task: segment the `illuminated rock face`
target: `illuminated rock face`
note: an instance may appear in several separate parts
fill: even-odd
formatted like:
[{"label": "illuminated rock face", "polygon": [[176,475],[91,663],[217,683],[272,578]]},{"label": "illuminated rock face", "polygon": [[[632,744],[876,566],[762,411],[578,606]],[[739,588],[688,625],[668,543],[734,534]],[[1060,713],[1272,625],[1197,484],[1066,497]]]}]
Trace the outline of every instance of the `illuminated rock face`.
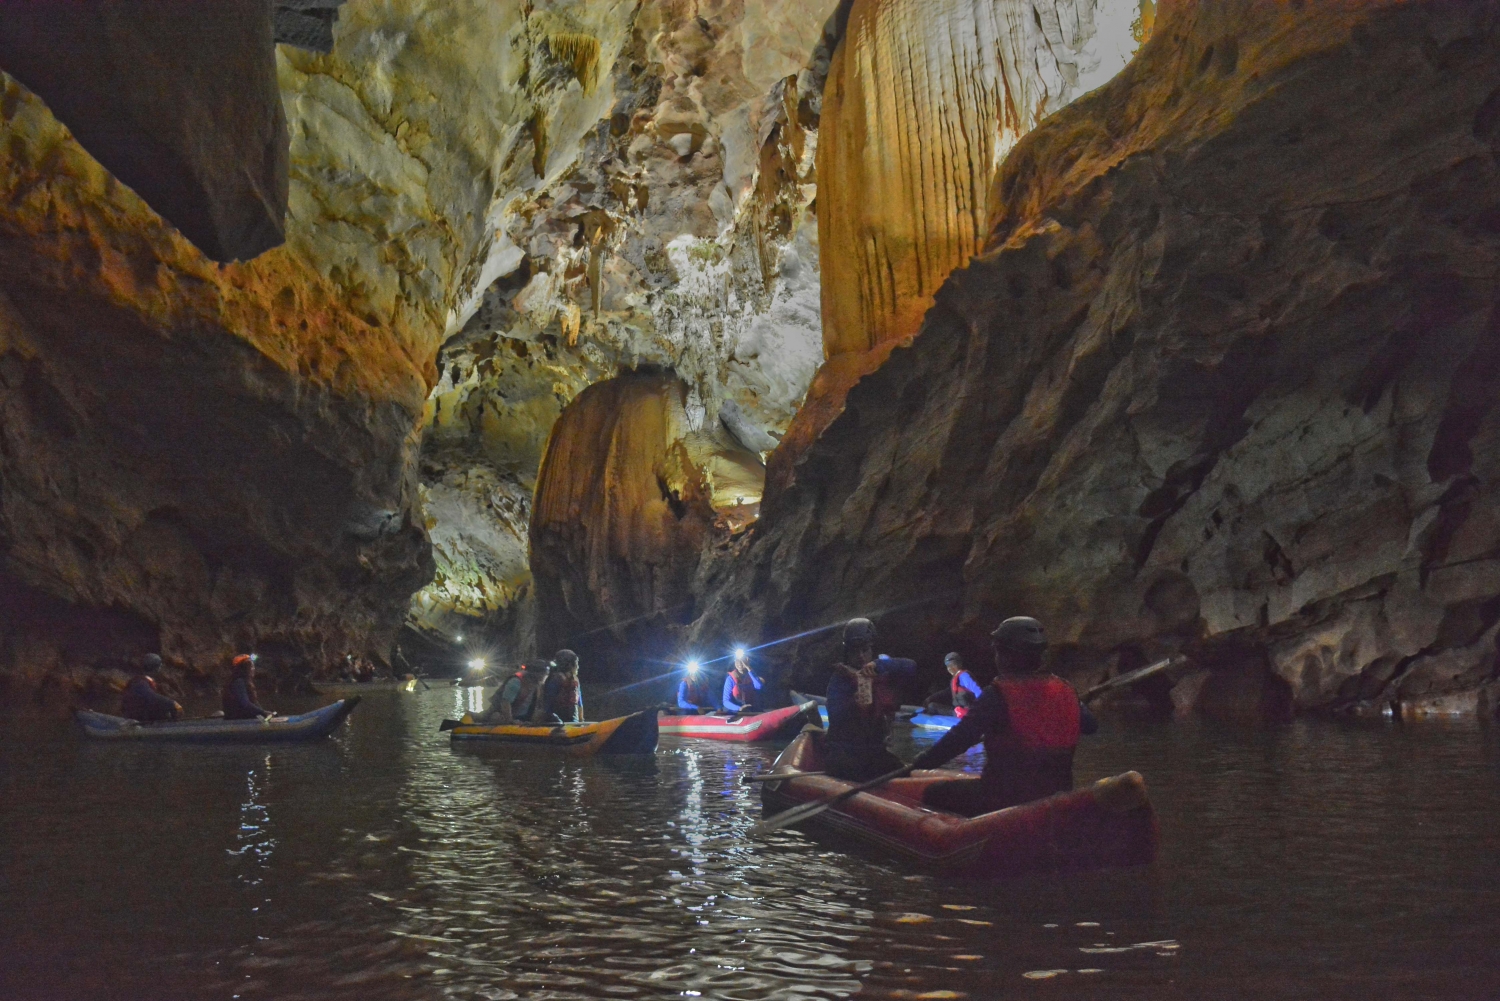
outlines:
[{"label": "illuminated rock face", "polygon": [[380,653],[388,646],[410,596],[432,573],[426,538],[413,513],[416,483],[412,435],[426,389],[420,364],[400,348],[409,332],[373,325],[344,308],[341,295],[283,247],[244,265],[215,266],[87,154],[32,93],[0,74],[0,442],[0,684],[32,685],[47,674],[59,680],[157,647],[174,665],[211,671],[238,649],[257,644],[269,667],[318,669],[352,651]]},{"label": "illuminated rock face", "polygon": [[655,653],[670,623],[687,621],[694,606],[690,586],[713,515],[707,482],[695,463],[690,439],[701,430],[687,408],[688,388],[674,376],[629,373],[587,388],[571,403],[554,426],[539,477],[530,526],[531,566],[537,593],[538,639],[542,653],[567,645],[597,663],[616,664]]},{"label": "illuminated rock face", "polygon": [[811,211],[818,108],[830,48],[822,32],[835,3],[662,1],[635,8],[629,41],[598,83],[615,94],[608,116],[560,161],[571,163],[554,182],[515,201],[501,225],[516,270],[492,283],[477,311],[443,349],[423,447],[423,477],[432,496],[445,498],[428,516],[439,568],[436,578],[412,602],[412,627],[432,637],[485,632],[491,645],[524,651],[531,593],[524,576],[489,577],[481,567],[524,565],[524,546],[485,540],[466,526],[502,510],[501,521],[524,529],[544,445],[557,414],[591,383],[646,365],[673,371],[688,384],[688,406],[714,434],[702,461],[727,524],[739,527],[757,511],[765,477],[761,458],[792,418],[822,357],[816,228]]},{"label": "illuminated rock face", "polygon": [[916,334],[941,284],[980,250],[986,238],[992,181],[1007,153],[1042,119],[1116,74],[1135,50],[1130,28],[1141,7],[1133,0],[855,0],[831,67],[824,96],[817,167],[819,236],[824,249],[821,308],[827,362],[772,465],[770,489],[783,488],[806,447],[839,411],[848,388],[883,362],[893,345]]},{"label": "illuminated rock face", "polygon": [[1302,708],[1476,708],[1489,697],[1500,617],[1500,507],[1497,502],[1500,261],[1500,27],[1484,2],[1279,6],[1243,1],[1165,5],[1150,41],[1119,79],[1054,116],[1021,142],[995,183],[988,250],[947,280],[917,339],[850,392],[846,410],[808,451],[792,488],[769,502],[753,547],[703,568],[699,646],[756,625],[763,640],[876,611],[892,651],[937,656],[951,645],[985,657],[984,633],[1006,614],[1033,614],[1045,620],[1062,666],[1084,681],[1115,665],[1185,649],[1219,678],[1264,672]]}]

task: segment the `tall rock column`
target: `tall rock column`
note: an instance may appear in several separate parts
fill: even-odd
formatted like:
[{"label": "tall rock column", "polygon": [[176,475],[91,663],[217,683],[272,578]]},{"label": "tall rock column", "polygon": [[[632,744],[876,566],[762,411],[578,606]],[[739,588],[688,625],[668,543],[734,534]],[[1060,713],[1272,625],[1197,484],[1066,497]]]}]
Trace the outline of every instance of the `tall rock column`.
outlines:
[{"label": "tall rock column", "polygon": [[[1110,78],[1127,60],[1128,17],[1139,5],[1124,0],[855,0],[830,70],[824,96],[817,169],[825,364],[769,469],[768,494],[785,486],[805,448],[840,411],[849,387],[883,362],[893,346],[917,333],[939,287],[982,248],[991,211],[990,190],[999,165],[1021,137],[1079,93]],[[1114,29],[1100,38],[1103,24]]]},{"label": "tall rock column", "polygon": [[707,486],[689,451],[690,419],[686,409],[687,388],[676,376],[634,372],[588,387],[566,408],[553,427],[537,484],[530,527],[531,563],[538,604],[538,639],[545,651],[564,645],[622,664],[618,651],[627,650],[631,657],[658,655],[669,624],[689,620],[693,607],[691,584],[713,516]]}]

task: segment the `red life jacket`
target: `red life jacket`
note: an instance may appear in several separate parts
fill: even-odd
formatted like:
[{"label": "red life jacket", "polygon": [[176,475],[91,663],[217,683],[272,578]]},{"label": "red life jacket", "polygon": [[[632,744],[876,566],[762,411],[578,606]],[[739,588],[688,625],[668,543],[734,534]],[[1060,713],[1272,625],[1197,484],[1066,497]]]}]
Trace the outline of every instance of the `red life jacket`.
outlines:
[{"label": "red life jacket", "polygon": [[973,693],[961,684],[960,679],[964,672],[960,672],[950,678],[950,686],[951,700],[954,710],[954,715],[961,719],[969,713],[969,706],[960,703],[974,699]]},{"label": "red life jacket", "polygon": [[986,760],[982,778],[991,788],[996,808],[1040,799],[1072,788],[1073,755],[1081,733],[1081,710],[1075,690],[1066,682],[1052,674],[1028,677],[1003,677],[994,681],[1007,706],[1006,723],[985,736]]},{"label": "red life jacket", "polygon": [[1024,751],[1071,751],[1077,746],[1081,733],[1081,710],[1076,692],[1067,682],[1052,674],[1026,678],[999,678],[994,683],[1005,698],[1009,717],[1008,740],[1016,749]]},{"label": "red life jacket", "polygon": [[731,683],[731,690],[733,699],[737,704],[744,705],[748,703],[748,692],[742,692],[741,685],[741,676],[736,672],[730,671]]}]

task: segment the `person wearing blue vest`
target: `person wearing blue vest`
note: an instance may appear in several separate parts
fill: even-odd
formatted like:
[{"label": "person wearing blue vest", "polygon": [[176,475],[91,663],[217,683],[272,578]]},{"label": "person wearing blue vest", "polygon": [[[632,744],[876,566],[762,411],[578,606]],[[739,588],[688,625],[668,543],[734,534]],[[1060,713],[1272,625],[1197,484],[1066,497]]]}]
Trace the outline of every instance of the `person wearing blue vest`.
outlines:
[{"label": "person wearing blue vest", "polygon": [[1041,669],[1047,640],[1042,624],[1030,617],[1012,617],[1004,621],[991,635],[998,675],[956,726],[912,763],[912,769],[937,768],[983,740],[986,758],[980,781],[962,780],[934,783],[926,788],[922,802],[932,808],[968,816],[975,816],[1073,789],[1073,757],[1080,735],[1096,732],[1098,724],[1066,681]]},{"label": "person wearing blue vest", "polygon": [[751,670],[747,651],[743,649],[736,649],[734,665],[725,678],[721,700],[724,710],[733,713],[741,712],[749,707],[753,697],[752,692],[760,690],[764,683]]}]

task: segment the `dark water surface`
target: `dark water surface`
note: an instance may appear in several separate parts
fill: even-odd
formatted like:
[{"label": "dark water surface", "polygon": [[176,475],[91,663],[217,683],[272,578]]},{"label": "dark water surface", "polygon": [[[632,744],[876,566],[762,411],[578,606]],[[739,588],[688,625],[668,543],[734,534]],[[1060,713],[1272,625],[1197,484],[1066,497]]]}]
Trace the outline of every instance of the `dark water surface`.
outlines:
[{"label": "dark water surface", "polygon": [[1002,885],[908,874],[876,857],[844,854],[791,831],[753,842],[744,833],[758,815],[758,796],[739,777],[767,766],[775,749],[677,741],[646,762],[573,761],[451,748],[436,723],[460,707],[461,690],[369,695],[337,738],[322,745],[265,749],[92,746],[51,719],[0,716],[0,998],[723,998],[836,998],[1217,999],[1346,998],[1370,1001],[1500,997],[1500,739],[1480,725],[1299,724],[1262,730],[1112,720],[1079,751],[1080,782],[1134,767],[1145,773],[1163,826],[1162,860],[1140,870]]}]

